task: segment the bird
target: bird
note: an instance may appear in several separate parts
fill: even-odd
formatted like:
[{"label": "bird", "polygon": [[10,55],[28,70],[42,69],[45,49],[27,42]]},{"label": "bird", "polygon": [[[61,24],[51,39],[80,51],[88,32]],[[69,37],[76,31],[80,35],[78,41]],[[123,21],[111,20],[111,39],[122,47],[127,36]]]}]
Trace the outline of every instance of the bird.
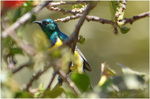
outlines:
[{"label": "bird", "polygon": [[[64,41],[68,40],[69,38],[66,34],[62,33],[59,28],[57,23],[53,20],[49,18],[47,19],[45,19],[41,21],[36,21],[32,22],[35,23],[39,24],[39,25],[48,38],[50,42],[52,45],[51,47],[60,46],[62,45]],[[92,71],[92,70],[86,59],[82,53],[77,46],[76,46],[74,54],[75,58],[76,56],[80,64],[81,65],[77,67],[76,70],[78,73],[84,73],[86,69],[88,71]],[[68,72],[71,71],[73,71],[74,67],[73,69],[73,65],[72,65],[69,70]]]}]

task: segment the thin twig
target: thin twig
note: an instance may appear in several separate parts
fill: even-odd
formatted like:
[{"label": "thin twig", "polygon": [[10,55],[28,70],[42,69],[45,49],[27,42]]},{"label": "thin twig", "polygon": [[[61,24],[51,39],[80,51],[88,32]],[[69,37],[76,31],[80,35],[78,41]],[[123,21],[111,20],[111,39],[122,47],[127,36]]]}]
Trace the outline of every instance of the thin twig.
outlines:
[{"label": "thin twig", "polygon": [[67,10],[60,8],[56,6],[53,6],[52,3],[49,3],[48,7],[47,5],[47,9],[48,9],[52,11],[56,11],[60,12],[64,14],[69,14],[76,15],[77,13],[81,13],[85,11],[85,7],[78,9]]},{"label": "thin twig", "polygon": [[20,18],[12,25],[8,28],[6,29],[5,30],[2,34],[2,37],[5,38],[13,32],[11,31],[15,31],[16,30],[31,18],[33,14],[37,13],[42,9],[50,3],[48,2],[52,2],[50,1],[45,1],[47,2],[43,2],[39,4],[39,5],[29,12],[24,15]]},{"label": "thin twig", "polygon": [[145,12],[141,14],[134,16],[131,18],[124,18],[124,20],[120,20],[118,21],[123,23],[123,25],[124,25],[128,23],[132,24],[134,22],[137,20],[147,17],[150,17],[150,10],[149,12]]},{"label": "thin twig", "polygon": [[99,22],[103,24],[109,24],[114,25],[114,22],[110,20],[105,19],[95,16],[88,16],[87,14],[86,18],[88,21],[92,21]]},{"label": "thin twig", "polygon": [[57,6],[70,4],[72,5],[80,3],[82,4],[86,2],[85,1],[81,1],[71,2],[59,1],[61,2],[55,2],[49,3],[48,7],[49,6]]},{"label": "thin twig", "polygon": [[[101,18],[100,17],[87,15],[86,18],[87,21],[93,21],[98,22],[104,24],[109,24],[114,25],[114,22],[113,21]],[[68,22],[69,20],[73,20],[81,17],[83,15],[81,14],[75,14],[77,15],[68,16],[64,18],[54,20],[56,21],[54,22]]]},{"label": "thin twig", "polygon": [[29,90],[29,89],[32,85],[33,82],[37,79],[45,72],[51,67],[49,66],[47,66],[47,68],[46,66],[42,72],[41,70],[35,74],[33,74],[31,79],[30,80],[25,86],[24,90],[30,91]]},{"label": "thin twig", "polygon": [[[78,13],[80,11],[73,12],[75,11],[61,9],[57,7],[50,7],[50,5],[48,9],[55,11],[56,11],[60,12],[64,14],[64,13],[69,14],[73,14],[73,16],[67,16],[67,17],[55,20],[55,22],[66,22],[72,19],[76,19],[82,17],[82,14]],[[115,25],[113,24],[115,23],[110,20],[105,19],[95,16],[91,16],[87,15],[86,17],[87,21],[94,21],[99,22],[103,24],[108,24]]]},{"label": "thin twig", "polygon": [[65,79],[65,80],[68,84],[73,90],[78,96],[80,93],[80,92],[74,83],[67,77],[66,73],[61,70],[58,71],[58,72],[60,76],[64,79]]},{"label": "thin twig", "polygon": [[[61,9],[58,7],[56,7],[50,6],[51,2],[47,7],[49,10],[56,11],[60,12],[64,14],[71,14],[74,16],[67,16],[67,17],[55,20],[57,22],[66,22],[72,19],[76,19],[81,17],[83,15],[79,13],[82,13],[80,11],[76,11],[68,10]],[[95,16],[91,16],[87,15],[86,17],[87,21],[94,21],[99,22],[103,24],[108,24],[115,25],[113,24],[115,23],[110,20],[105,19]]]},{"label": "thin twig", "polygon": [[47,87],[44,91],[40,97],[43,97],[45,93],[51,86],[55,78],[58,73],[59,72],[54,72],[54,73]]},{"label": "thin twig", "polygon": [[[91,7],[90,8],[90,4],[87,4],[85,11],[80,19],[77,24],[74,30],[69,39],[65,42],[63,43],[66,44],[71,47],[72,51],[73,52],[74,52],[76,44],[76,42],[78,39],[79,32],[81,27],[83,24],[86,17],[86,14],[87,16],[89,12]],[[72,46],[70,45],[73,44]]]},{"label": "thin twig", "polygon": [[[66,22],[72,19],[76,19],[82,17],[82,15],[81,13],[80,15],[81,11],[76,10],[76,11],[71,10],[67,10],[61,9],[58,7],[56,7],[50,6],[51,2],[47,7],[49,10],[56,11],[60,12],[64,14],[71,14],[74,16],[67,16],[67,17],[55,20],[57,22]],[[105,19],[95,16],[91,16],[87,15],[86,18],[87,21],[94,21],[99,22],[103,24],[109,24],[114,25],[114,22],[110,20]],[[85,8],[84,10],[81,12],[85,11]]]},{"label": "thin twig", "polygon": [[73,14],[74,15],[78,13],[76,12],[72,12],[74,11],[61,9],[58,7],[52,7],[54,6],[50,7],[52,6],[47,6],[48,9],[52,11],[56,11],[60,12],[64,14]]},{"label": "thin twig", "polygon": [[25,67],[27,67],[31,65],[33,61],[31,60],[29,60],[29,61],[20,66],[12,71],[12,74],[15,74],[16,73]]},{"label": "thin twig", "polygon": [[55,71],[51,79],[51,80],[46,89],[47,90],[51,87],[52,83],[54,80],[54,79],[58,73],[58,72]]}]

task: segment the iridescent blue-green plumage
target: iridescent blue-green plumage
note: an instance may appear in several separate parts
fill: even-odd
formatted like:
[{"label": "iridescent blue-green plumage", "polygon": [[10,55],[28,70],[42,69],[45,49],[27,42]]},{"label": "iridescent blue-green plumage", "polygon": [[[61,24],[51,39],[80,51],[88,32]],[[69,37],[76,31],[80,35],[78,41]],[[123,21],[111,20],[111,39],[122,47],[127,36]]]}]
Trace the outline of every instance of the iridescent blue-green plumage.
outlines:
[{"label": "iridescent blue-green plumage", "polygon": [[54,46],[56,42],[58,38],[59,38],[64,41],[65,40],[69,39],[68,38],[68,36],[61,32],[58,27],[58,24],[56,23],[51,19],[45,19],[41,21],[35,21],[33,22],[38,23],[44,32],[48,37]]},{"label": "iridescent blue-green plumage", "polygon": [[[58,24],[56,23],[51,19],[45,19],[41,21],[34,21],[34,23],[38,23],[42,29],[49,39],[52,44],[53,47],[56,43],[58,39],[61,39],[63,41],[68,39],[68,36],[60,31],[58,27]],[[83,67],[82,65],[83,69],[89,70],[87,71],[91,71],[91,69],[88,63],[87,62],[87,61],[79,49],[76,47],[76,49],[75,49],[77,53],[78,53],[81,58],[83,62]]]}]

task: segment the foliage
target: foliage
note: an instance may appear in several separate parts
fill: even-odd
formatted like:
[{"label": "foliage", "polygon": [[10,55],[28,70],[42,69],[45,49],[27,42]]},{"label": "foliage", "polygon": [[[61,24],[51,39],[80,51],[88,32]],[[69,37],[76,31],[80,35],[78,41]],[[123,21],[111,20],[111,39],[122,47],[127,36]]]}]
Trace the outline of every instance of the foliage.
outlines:
[{"label": "foliage", "polygon": [[[100,70],[101,75],[96,75],[101,77],[97,83],[96,81],[97,85],[91,85],[90,77],[87,74],[83,73],[71,72],[71,77],[67,75],[70,65],[71,61],[78,60],[74,56],[68,46],[56,47],[51,48],[51,44],[50,44],[48,39],[41,31],[36,31],[33,36],[34,43],[32,45],[35,49],[36,55],[32,56],[26,54],[24,50],[19,46],[18,46],[20,42],[17,42],[9,36],[5,38],[2,38],[2,56],[5,62],[8,67],[7,70],[3,65],[2,67],[1,80],[2,98],[132,98],[137,98],[141,97],[144,98],[148,98],[149,89],[149,78],[144,74],[133,70],[119,63],[118,64],[122,71],[122,75],[119,74],[109,66],[104,63],[101,63],[101,72]],[[6,2],[4,1],[2,12],[2,21],[4,25],[3,30],[8,29],[5,26],[5,24],[13,25],[16,21],[26,13],[30,11],[41,2],[35,1],[10,1]],[[124,18],[125,13],[124,9],[120,12],[120,10],[124,4],[123,2],[115,1],[109,1],[110,7],[111,18],[110,23],[113,27],[115,29],[119,28],[122,34],[126,34],[131,28],[126,27],[122,20],[127,21]],[[32,87],[32,83],[42,75],[49,67],[53,68],[56,73],[60,76],[60,74],[63,80],[64,80],[63,84],[67,84],[66,86],[57,84],[54,88],[51,86],[47,88],[41,82],[36,88]],[[87,3],[92,5],[91,6],[90,10],[94,9],[98,2],[91,2],[93,1],[85,2],[79,2],[73,1],[75,2],[65,2],[67,6],[67,4],[71,4],[72,6],[71,10],[57,9],[56,5],[51,7],[51,9],[55,8],[55,10],[64,13],[69,13],[73,14],[72,18],[78,17],[76,16],[84,13]],[[27,67],[33,67],[35,68],[27,68],[34,71],[33,75],[28,83],[25,84],[26,89],[13,79],[14,71],[18,71]],[[26,26],[33,22],[38,17],[33,13],[31,17],[27,22],[20,26],[19,30],[16,30],[17,36],[24,40],[22,36],[22,32]],[[23,57],[27,56],[29,60],[30,58],[33,64],[27,64],[16,67],[18,61],[15,59],[16,55],[22,55]],[[81,34],[77,42],[81,44],[84,44],[86,40]],[[105,24],[104,19],[102,23],[99,19],[98,22]],[[13,13],[10,11],[14,11],[13,15],[10,15]],[[93,19],[90,20],[96,20],[93,16]],[[15,7],[16,3],[19,5]],[[78,68],[77,66],[71,68]],[[61,74],[60,71],[65,72]],[[51,78],[50,81],[54,82]],[[10,4],[14,4],[11,7]],[[63,19],[67,20],[67,17]],[[120,13],[119,16],[116,15]],[[46,78],[49,80],[49,77]],[[5,10],[7,7],[7,11]],[[79,62],[77,61],[77,65]],[[71,15],[70,18],[71,21]],[[56,76],[51,76],[54,77]]]}]

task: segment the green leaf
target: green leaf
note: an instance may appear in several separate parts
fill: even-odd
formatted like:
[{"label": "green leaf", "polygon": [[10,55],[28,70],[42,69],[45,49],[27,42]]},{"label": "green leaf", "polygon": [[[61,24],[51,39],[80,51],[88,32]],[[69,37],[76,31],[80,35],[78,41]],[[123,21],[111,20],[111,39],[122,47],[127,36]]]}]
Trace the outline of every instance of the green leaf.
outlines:
[{"label": "green leaf", "polygon": [[15,22],[20,16],[21,18],[21,7],[17,9],[13,17],[12,21]]},{"label": "green leaf", "polygon": [[79,43],[81,44],[83,44],[87,41],[86,40],[81,34],[79,37]]},{"label": "green leaf", "polygon": [[71,77],[72,79],[72,80],[80,90],[80,91],[84,92],[88,90],[90,85],[90,81],[89,77],[85,74],[73,73]]},{"label": "green leaf", "polygon": [[39,90],[42,91],[46,90],[45,89],[43,85],[43,84],[42,82],[39,86]]},{"label": "green leaf", "polygon": [[36,20],[36,15],[33,14],[29,21],[31,23]]},{"label": "green leaf", "polygon": [[32,94],[27,91],[19,91],[21,92],[17,92],[14,97],[15,98],[33,98]]},{"label": "green leaf", "polygon": [[78,97],[75,93],[70,90],[66,90],[65,93],[66,94],[66,98],[78,98]]},{"label": "green leaf", "polygon": [[109,78],[101,87],[102,89],[106,89],[112,82],[112,80],[110,76]]},{"label": "green leaf", "polygon": [[53,58],[60,58],[62,54],[61,53],[61,49],[58,49],[58,48],[54,50],[50,53],[50,56]]},{"label": "green leaf", "polygon": [[122,34],[126,34],[130,29],[131,28],[125,27],[121,27],[120,29]]},{"label": "green leaf", "polygon": [[23,30],[25,26],[25,23],[22,27],[21,25],[21,29],[20,27],[18,34],[17,32],[18,36],[21,36]]},{"label": "green leaf", "polygon": [[28,3],[26,2],[24,3],[23,3],[22,7],[28,7]]},{"label": "green leaf", "polygon": [[2,43],[3,47],[6,47],[11,48],[15,42],[9,37],[5,38],[7,39],[2,40],[3,44]]},{"label": "green leaf", "polygon": [[22,49],[18,48],[10,48],[10,55],[21,54],[23,55]]},{"label": "green leaf", "polygon": [[[111,13],[111,17],[112,21],[115,21],[115,17],[116,13],[118,13],[119,10],[122,4],[123,3],[121,3],[117,1],[110,1],[109,4],[110,11]],[[121,12],[120,16],[119,14],[118,20],[122,20],[124,16],[124,10],[123,12]],[[118,22],[119,24],[119,21]]]},{"label": "green leaf", "polygon": [[44,92],[39,91],[35,93],[34,96],[36,98],[40,97],[40,95]]},{"label": "green leaf", "polygon": [[81,4],[74,4],[72,7],[72,9],[79,8],[79,9],[83,7],[83,5]]},{"label": "green leaf", "polygon": [[114,18],[117,11],[118,6],[119,8],[118,1],[109,1],[109,6],[111,14],[111,18],[113,22],[114,20]]},{"label": "green leaf", "polygon": [[25,10],[29,10],[30,9],[31,11],[32,6],[33,8],[32,1],[27,1],[20,7],[25,8],[27,9]]},{"label": "green leaf", "polygon": [[43,98],[55,98],[61,95],[62,93],[63,92],[64,92],[63,88],[60,87],[62,86],[58,86],[56,87],[52,90],[51,91],[47,90],[44,95]]}]

